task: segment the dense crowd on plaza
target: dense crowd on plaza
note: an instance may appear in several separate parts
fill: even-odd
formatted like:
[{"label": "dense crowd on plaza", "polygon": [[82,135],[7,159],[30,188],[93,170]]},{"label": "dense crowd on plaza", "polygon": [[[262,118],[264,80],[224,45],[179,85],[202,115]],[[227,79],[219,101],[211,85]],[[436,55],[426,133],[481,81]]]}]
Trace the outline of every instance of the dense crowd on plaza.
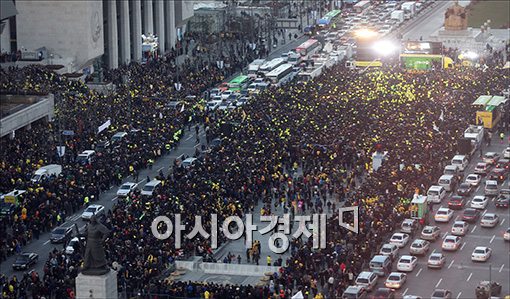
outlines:
[{"label": "dense crowd on plaza", "polygon": [[[43,68],[34,66],[0,71],[0,89],[13,93],[52,93],[56,95],[57,118],[53,123],[35,123],[31,129],[16,132],[15,139],[1,139],[0,190],[3,194],[14,189],[28,190],[15,214],[2,222],[1,260],[22,250],[27,243],[61,223],[87,202],[99,198],[99,194],[149,165],[151,161],[165,154],[167,144],[174,148],[189,124],[205,124],[211,136],[219,136],[224,123],[236,123],[233,133],[224,137],[220,148],[205,155],[200,163],[189,169],[174,166],[171,172],[158,176],[164,183],[155,196],[146,199],[137,192],[108,212],[104,224],[113,231],[106,243],[108,259],[119,264],[119,287],[131,294],[157,294],[178,297],[229,298],[289,298],[299,289],[310,298],[336,298],[350,284],[382,241],[406,215],[406,202],[418,188],[421,193],[437,179],[443,167],[456,151],[456,140],[475,117],[470,104],[479,94],[497,94],[508,85],[508,73],[495,66],[484,70],[459,68],[416,74],[393,67],[362,73],[336,66],[317,78],[304,84],[293,83],[263,92],[242,108],[226,113],[207,111],[201,101],[202,93],[241,67],[254,53],[244,60],[232,60],[229,67],[223,69],[194,52],[190,57],[193,61],[176,70],[172,54],[144,65],[134,63],[105,74],[119,87],[113,94],[100,94]],[[268,214],[280,203],[289,211],[313,213],[329,209],[335,211],[335,204],[358,205],[362,214],[359,235],[336,229],[338,214],[328,220],[327,249],[313,250],[308,240],[292,240],[292,255],[267,286],[226,286],[196,282],[169,282],[164,279],[167,269],[174,260],[192,255],[208,255],[211,251],[209,240],[183,240],[182,249],[175,249],[173,239],[158,242],[151,234],[150,225],[155,216],[181,213],[184,224],[191,230],[195,215],[203,215],[205,231],[210,231],[209,214],[217,213],[220,221],[230,215],[241,215],[252,210],[262,201]],[[3,298],[50,297],[73,298],[74,281],[81,263],[79,252],[69,256],[59,250],[53,250],[47,258],[44,273],[33,273],[1,279]],[[83,165],[75,163],[74,158],[81,151],[92,147],[115,131],[128,131],[130,136],[119,145],[102,152],[94,163]],[[29,182],[30,175],[39,167],[51,163],[64,163],[64,175],[38,185]],[[388,152],[388,159],[377,172],[370,171],[371,156],[376,148]],[[66,154],[62,159],[56,154],[57,132],[62,129],[75,131],[75,136],[65,136]],[[187,95],[196,95],[183,110],[165,107],[166,100],[183,99]],[[109,118],[112,124],[109,130],[97,135],[95,130]],[[181,90],[174,90],[177,79],[182,85]],[[302,175],[293,175],[298,168],[302,170]],[[239,49],[233,46],[232,58]]]}]

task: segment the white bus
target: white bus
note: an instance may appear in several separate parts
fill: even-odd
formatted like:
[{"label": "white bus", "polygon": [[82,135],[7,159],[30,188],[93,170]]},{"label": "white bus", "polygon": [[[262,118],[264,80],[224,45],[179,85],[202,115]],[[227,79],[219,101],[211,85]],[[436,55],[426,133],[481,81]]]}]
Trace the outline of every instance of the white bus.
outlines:
[{"label": "white bus", "polygon": [[279,86],[291,80],[292,79],[294,70],[293,71],[294,66],[291,64],[282,64],[275,69],[270,72],[266,74],[266,78],[271,82],[271,84]]},{"label": "white bus", "polygon": [[272,71],[281,65],[285,63],[285,59],[283,58],[276,58],[272,60],[265,63],[261,66],[260,67],[258,73],[261,75],[265,75],[270,72]]},{"label": "white bus", "polygon": [[296,48],[296,52],[300,54],[302,58],[302,60],[308,60],[314,54],[320,51],[321,44],[315,39],[309,39]]},{"label": "white bus", "polygon": [[247,76],[250,78],[256,78],[259,68],[266,62],[265,59],[257,59],[248,65],[248,67]]}]

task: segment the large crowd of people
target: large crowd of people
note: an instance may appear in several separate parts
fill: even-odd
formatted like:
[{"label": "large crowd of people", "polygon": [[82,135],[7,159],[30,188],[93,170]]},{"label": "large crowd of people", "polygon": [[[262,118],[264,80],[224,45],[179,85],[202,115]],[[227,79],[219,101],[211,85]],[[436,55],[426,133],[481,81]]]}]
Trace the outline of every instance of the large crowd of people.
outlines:
[{"label": "large crowd of people", "polygon": [[[197,55],[193,63],[186,63],[177,70],[172,57],[163,57],[144,65],[134,63],[109,72],[105,76],[117,84],[117,90],[110,94],[102,94],[91,90],[81,82],[71,81],[43,68],[34,66],[1,71],[0,90],[13,93],[54,93],[57,111],[56,121],[35,123],[31,129],[17,132],[15,137],[1,139],[0,192],[7,193],[14,189],[27,190],[12,216],[2,221],[1,261],[20,251],[32,239],[60,224],[82,206],[99,198],[101,192],[118,185],[127,177],[146,167],[165,153],[167,146],[176,147],[186,127],[198,124],[208,128],[208,135],[222,137],[221,145],[200,157],[200,162],[191,168],[172,167],[170,173],[157,175],[163,184],[152,197],[144,197],[137,191],[108,211],[104,223],[112,232],[105,245],[109,262],[119,265],[119,290],[140,296],[226,298],[289,298],[299,290],[309,298],[338,298],[362,269],[384,239],[408,214],[408,200],[417,191],[423,193],[438,177],[443,167],[456,151],[456,142],[461,133],[474,119],[475,112],[470,105],[479,94],[499,94],[508,84],[508,73],[496,66],[484,70],[459,68],[412,74],[394,65],[363,73],[336,66],[312,81],[271,88],[256,96],[242,108],[226,112],[207,111],[201,98],[204,91],[238,69],[243,61],[235,61],[227,71]],[[211,226],[209,215],[216,212],[220,221],[231,215],[241,216],[254,210],[261,202],[268,214],[280,203],[287,211],[311,213],[332,210],[339,204],[360,206],[360,234],[338,229],[338,214],[329,217],[326,249],[315,250],[308,239],[292,240],[292,255],[266,286],[244,286],[172,281],[164,279],[173,261],[195,255],[209,256],[212,251],[210,241],[203,238],[183,239],[182,249],[175,248],[173,237],[165,241],[156,240],[151,231],[151,222],[157,215],[179,213],[190,231],[196,215],[202,215],[206,232]],[[73,298],[74,283],[82,258],[79,251],[67,256],[64,251],[53,250],[47,258],[43,274],[32,272],[16,278],[1,277],[3,298],[27,298],[29,293],[35,298]],[[74,157],[82,151],[93,148],[116,131],[128,131],[128,138],[100,153],[94,163],[77,164]],[[30,176],[38,167],[52,163],[64,164],[63,176],[39,184],[30,183]],[[376,172],[371,171],[371,155],[376,150],[388,152],[387,159]],[[60,130],[74,130],[74,136],[63,136],[67,153],[60,158],[55,148],[61,141]],[[187,95],[196,95],[188,100],[186,109],[166,107],[167,101],[183,99]],[[113,126],[97,135],[97,127],[109,119]],[[229,134],[225,133],[225,125],[233,127]],[[177,80],[182,84],[181,90],[174,87]],[[220,234],[219,243],[226,241]]]}]

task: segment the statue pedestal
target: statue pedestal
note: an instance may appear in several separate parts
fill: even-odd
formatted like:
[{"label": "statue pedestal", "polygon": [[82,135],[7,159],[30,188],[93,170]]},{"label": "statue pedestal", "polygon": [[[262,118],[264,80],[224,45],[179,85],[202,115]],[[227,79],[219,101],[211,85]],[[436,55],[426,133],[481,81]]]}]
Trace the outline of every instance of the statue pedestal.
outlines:
[{"label": "statue pedestal", "polygon": [[117,272],[115,271],[111,270],[107,273],[102,275],[86,275],[79,273],[75,280],[76,288],[76,298],[79,299],[118,299],[117,282]]}]

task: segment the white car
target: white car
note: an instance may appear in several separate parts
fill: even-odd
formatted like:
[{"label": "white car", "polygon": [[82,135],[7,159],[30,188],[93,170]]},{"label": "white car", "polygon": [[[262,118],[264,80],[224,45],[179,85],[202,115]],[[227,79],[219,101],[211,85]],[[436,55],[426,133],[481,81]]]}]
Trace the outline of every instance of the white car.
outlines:
[{"label": "white car", "polygon": [[222,102],[222,100],[212,100],[208,102],[207,103],[206,105],[208,110],[215,110],[219,107]]},{"label": "white car", "polygon": [[421,239],[432,241],[434,241],[438,239],[440,235],[441,231],[439,227],[435,226],[425,226],[422,231],[421,234]]},{"label": "white car", "polygon": [[493,213],[486,213],[482,218],[480,223],[481,227],[493,228],[494,227],[499,223],[499,218],[497,214]]},{"label": "white car", "polygon": [[428,260],[427,262],[427,266],[430,268],[442,268],[444,265],[446,261],[446,256],[441,253],[435,252],[430,255]]},{"label": "white car", "polygon": [[390,244],[394,244],[398,246],[400,248],[402,248],[406,246],[409,240],[409,235],[404,233],[394,233],[390,239],[389,242]]},{"label": "white car", "polygon": [[386,256],[390,256],[392,260],[395,260],[398,256],[398,246],[394,244],[384,244],[381,248],[379,254],[382,255]]},{"label": "white car", "polygon": [[197,160],[197,158],[192,157],[188,157],[190,158],[186,158],[183,162],[182,160],[182,166],[185,168],[191,168],[189,167],[194,166]]},{"label": "white car", "polygon": [[455,221],[451,229],[451,233],[454,235],[459,236],[463,236],[467,233],[468,229],[468,223],[464,221]]},{"label": "white car", "polygon": [[90,220],[90,218],[94,215],[98,216],[105,213],[105,207],[101,205],[96,204],[92,204],[85,209],[81,216],[82,219],[85,220]]},{"label": "white car", "polygon": [[430,242],[425,240],[420,239],[417,239],[411,244],[410,249],[410,254],[415,255],[423,255],[427,253],[430,247]]},{"label": "white car", "polygon": [[453,212],[451,209],[447,208],[439,208],[436,213],[434,217],[434,220],[437,222],[444,222],[448,223],[453,216]]},{"label": "white car", "polygon": [[471,202],[470,207],[476,209],[485,209],[488,203],[488,198],[485,196],[481,195],[477,195],[476,197],[475,195]]},{"label": "white car", "polygon": [[502,153],[504,158],[506,159],[510,159],[510,147],[507,147]]},{"label": "white car", "polygon": [[494,164],[500,159],[500,154],[495,152],[487,152],[483,157],[483,162],[493,165]]},{"label": "white car", "polygon": [[126,182],[118,189],[117,194],[118,197],[125,197],[127,196],[136,188],[137,184],[132,182]]},{"label": "white car", "polygon": [[510,241],[510,227],[504,232],[503,237],[503,239],[506,241]]},{"label": "white car", "polygon": [[75,249],[75,244],[79,244],[79,242],[80,242],[78,237],[75,237],[69,241],[66,247],[65,252],[66,254],[70,255],[74,253]]},{"label": "white car", "polygon": [[417,257],[409,255],[403,255],[399,260],[397,264],[397,269],[398,271],[407,272],[413,271],[417,264],[418,259],[417,258]]},{"label": "white car", "polygon": [[455,251],[459,249],[461,242],[461,237],[457,236],[449,235],[443,240],[442,247],[442,249],[445,250],[451,251]]},{"label": "white car", "polygon": [[404,273],[398,272],[391,272],[390,274],[385,282],[385,286],[388,288],[395,289],[400,289],[406,281],[407,277],[408,276]]},{"label": "white car", "polygon": [[468,183],[473,186],[478,186],[480,183],[482,178],[481,175],[477,174],[470,174],[466,177],[465,182]]},{"label": "white car", "polygon": [[488,247],[479,246],[475,248],[471,256],[471,260],[474,261],[484,262],[488,260],[490,258],[492,251],[492,249]]},{"label": "white car", "polygon": [[227,91],[222,92],[221,95],[222,100],[226,100],[230,95],[234,94],[234,91],[229,90],[225,90]]}]

